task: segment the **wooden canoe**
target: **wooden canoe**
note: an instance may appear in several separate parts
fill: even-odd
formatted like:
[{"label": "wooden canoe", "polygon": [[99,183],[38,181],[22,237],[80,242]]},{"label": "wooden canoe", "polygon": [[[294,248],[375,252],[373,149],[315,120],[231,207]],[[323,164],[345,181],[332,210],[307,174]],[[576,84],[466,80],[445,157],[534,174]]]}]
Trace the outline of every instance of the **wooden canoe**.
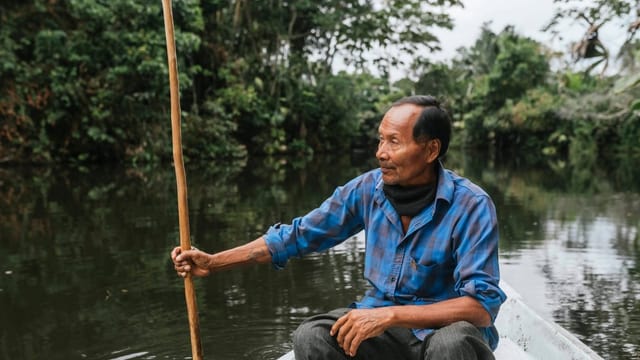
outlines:
[{"label": "wooden canoe", "polygon": [[[509,359],[530,360],[534,359],[555,360],[585,360],[602,359],[601,357],[572,334],[557,324],[544,319],[525,304],[521,296],[507,284],[501,281],[501,287],[508,296],[507,301],[502,305],[496,321],[496,326],[500,334],[500,342],[494,354],[497,360]],[[296,360],[292,351],[279,358],[279,360]]]}]

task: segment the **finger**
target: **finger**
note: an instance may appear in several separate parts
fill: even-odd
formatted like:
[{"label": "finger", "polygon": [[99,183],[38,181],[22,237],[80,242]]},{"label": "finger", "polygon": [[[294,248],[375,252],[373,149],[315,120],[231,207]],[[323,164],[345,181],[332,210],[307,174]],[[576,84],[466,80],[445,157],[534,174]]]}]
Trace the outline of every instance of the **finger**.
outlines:
[{"label": "finger", "polygon": [[189,264],[189,262],[185,261],[181,261],[175,260],[174,263],[174,267],[177,269],[181,267],[183,267]]},{"label": "finger", "polygon": [[345,343],[345,339],[351,331],[353,327],[351,321],[347,318],[340,328],[336,338],[336,340],[341,347],[346,350]]},{"label": "finger", "polygon": [[347,332],[345,333],[343,341],[341,346],[347,355],[352,356],[354,356],[354,353],[352,349],[352,344],[357,335],[357,330],[352,328]]},{"label": "finger", "polygon": [[182,262],[180,263],[175,265],[174,268],[177,272],[189,272],[191,269],[190,263]]},{"label": "finger", "polygon": [[180,247],[176,247],[172,250],[171,255],[171,257],[174,262],[176,258],[180,253],[181,251],[181,249]]},{"label": "finger", "polygon": [[193,255],[196,251],[192,250],[181,250],[177,256],[176,259],[178,261],[186,261],[191,260]]},{"label": "finger", "polygon": [[330,334],[331,336],[335,336],[339,331],[345,321],[345,317],[343,316],[342,316],[333,324],[330,330]]},{"label": "finger", "polygon": [[355,357],[358,349],[363,339],[361,335],[356,335],[351,341],[349,346],[349,350],[347,351],[346,351],[351,357]]}]

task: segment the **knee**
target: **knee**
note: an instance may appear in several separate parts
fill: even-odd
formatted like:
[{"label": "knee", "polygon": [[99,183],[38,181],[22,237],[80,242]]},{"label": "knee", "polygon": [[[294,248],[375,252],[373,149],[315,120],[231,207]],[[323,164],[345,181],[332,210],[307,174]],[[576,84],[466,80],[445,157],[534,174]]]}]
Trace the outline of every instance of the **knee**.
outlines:
[{"label": "knee", "polygon": [[469,335],[476,336],[481,336],[480,332],[476,326],[467,321],[460,321],[453,323],[447,327],[448,331],[454,334],[457,334],[461,339]]},{"label": "knee", "polygon": [[297,328],[293,334],[293,341],[295,356],[302,359],[313,358],[313,354],[317,354],[320,348],[325,348],[329,343],[336,341],[330,336],[328,327],[311,321],[312,322],[304,322]]},{"label": "knee", "polygon": [[330,337],[328,328],[314,322],[310,321],[301,323],[295,331],[293,335],[293,340],[294,344],[299,343],[304,343],[309,341],[322,339]]},{"label": "knee", "polygon": [[485,342],[479,330],[471,323],[464,321],[460,321],[445,327],[438,330],[427,340],[425,352],[425,359],[483,359],[492,357],[491,350]]},{"label": "knee", "polygon": [[342,308],[328,312],[330,313],[315,315],[303,321],[295,331],[292,337],[294,348],[295,357],[299,360],[322,359],[339,359],[344,358],[344,352],[341,350],[334,337],[330,336],[330,330],[332,326],[338,318],[351,309]]}]

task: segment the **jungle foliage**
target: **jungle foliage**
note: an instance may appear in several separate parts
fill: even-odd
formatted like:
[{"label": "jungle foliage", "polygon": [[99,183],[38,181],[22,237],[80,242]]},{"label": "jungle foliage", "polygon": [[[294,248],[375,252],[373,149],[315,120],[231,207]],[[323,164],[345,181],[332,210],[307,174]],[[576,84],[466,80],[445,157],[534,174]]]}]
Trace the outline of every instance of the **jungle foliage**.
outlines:
[{"label": "jungle foliage", "polygon": [[[380,7],[373,1],[257,1],[184,0],[173,2],[179,64],[185,155],[190,158],[243,157],[248,152],[272,154],[286,152],[333,151],[350,146],[352,140],[364,138],[363,130],[372,127],[362,123],[377,113],[376,100],[390,92],[386,82],[363,71],[371,63],[384,72],[402,61],[400,55],[412,54],[420,48],[437,49],[437,39],[431,32],[434,28],[452,26],[449,16],[441,9],[460,4],[457,0],[393,0]],[[0,42],[0,118],[1,160],[43,162],[58,160],[78,161],[127,159],[134,162],[168,158],[170,154],[168,82],[161,1],[9,0],[0,4]],[[334,74],[331,70],[336,57],[348,59],[355,72]],[[373,48],[384,49],[392,46],[401,47],[403,52],[383,52],[373,58],[364,56]]]},{"label": "jungle foliage", "polygon": [[[439,48],[433,29],[453,26],[446,9],[463,4],[458,0],[395,0],[383,2],[352,0],[314,2],[306,0],[257,1],[181,0],[173,2],[179,63],[184,149],[187,159],[244,158],[248,153],[263,154],[330,152],[368,145],[375,137],[377,124],[387,105],[400,96],[416,93],[432,93],[446,100],[454,114],[457,145],[494,148],[500,151],[516,148],[552,156],[571,153],[575,159],[588,158],[604,153],[640,155],[636,140],[640,134],[640,73],[636,65],[640,52],[640,43],[634,36],[640,20],[629,19],[628,39],[617,55],[622,70],[612,76],[595,73],[609,62],[608,50],[592,57],[585,42],[576,61],[593,61],[586,71],[576,70],[572,63],[559,70],[549,67],[555,54],[538,42],[517,33],[511,26],[494,33],[487,24],[472,47],[459,49],[457,56],[449,62],[432,63],[429,54]],[[170,158],[169,101],[164,32],[160,1],[6,0],[0,6],[0,162],[47,162],[124,161],[135,164]],[[563,5],[547,27],[552,32],[561,21],[578,17],[588,20],[589,28],[627,16],[635,3],[631,1],[596,1],[585,5],[580,1],[561,1]],[[389,71],[411,59],[414,76],[389,84]],[[342,71],[335,71],[337,62],[345,63]]]}]

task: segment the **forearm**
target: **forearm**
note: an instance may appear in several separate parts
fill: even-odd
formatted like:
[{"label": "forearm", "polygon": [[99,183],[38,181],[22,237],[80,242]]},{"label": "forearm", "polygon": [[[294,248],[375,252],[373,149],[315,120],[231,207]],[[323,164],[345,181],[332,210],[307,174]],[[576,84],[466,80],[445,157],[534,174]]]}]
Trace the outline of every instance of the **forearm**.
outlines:
[{"label": "forearm", "polygon": [[261,264],[271,262],[271,255],[263,237],[257,239],[244,245],[217,253],[211,255],[209,269],[212,271],[219,271],[228,269],[243,265],[252,264]]},{"label": "forearm", "polygon": [[416,305],[394,306],[387,308],[389,312],[388,324],[390,327],[425,328],[436,328],[448,325],[458,321],[467,321],[478,327],[486,327],[491,325],[491,319],[489,314],[477,300],[468,296],[461,297],[427,305]]}]

